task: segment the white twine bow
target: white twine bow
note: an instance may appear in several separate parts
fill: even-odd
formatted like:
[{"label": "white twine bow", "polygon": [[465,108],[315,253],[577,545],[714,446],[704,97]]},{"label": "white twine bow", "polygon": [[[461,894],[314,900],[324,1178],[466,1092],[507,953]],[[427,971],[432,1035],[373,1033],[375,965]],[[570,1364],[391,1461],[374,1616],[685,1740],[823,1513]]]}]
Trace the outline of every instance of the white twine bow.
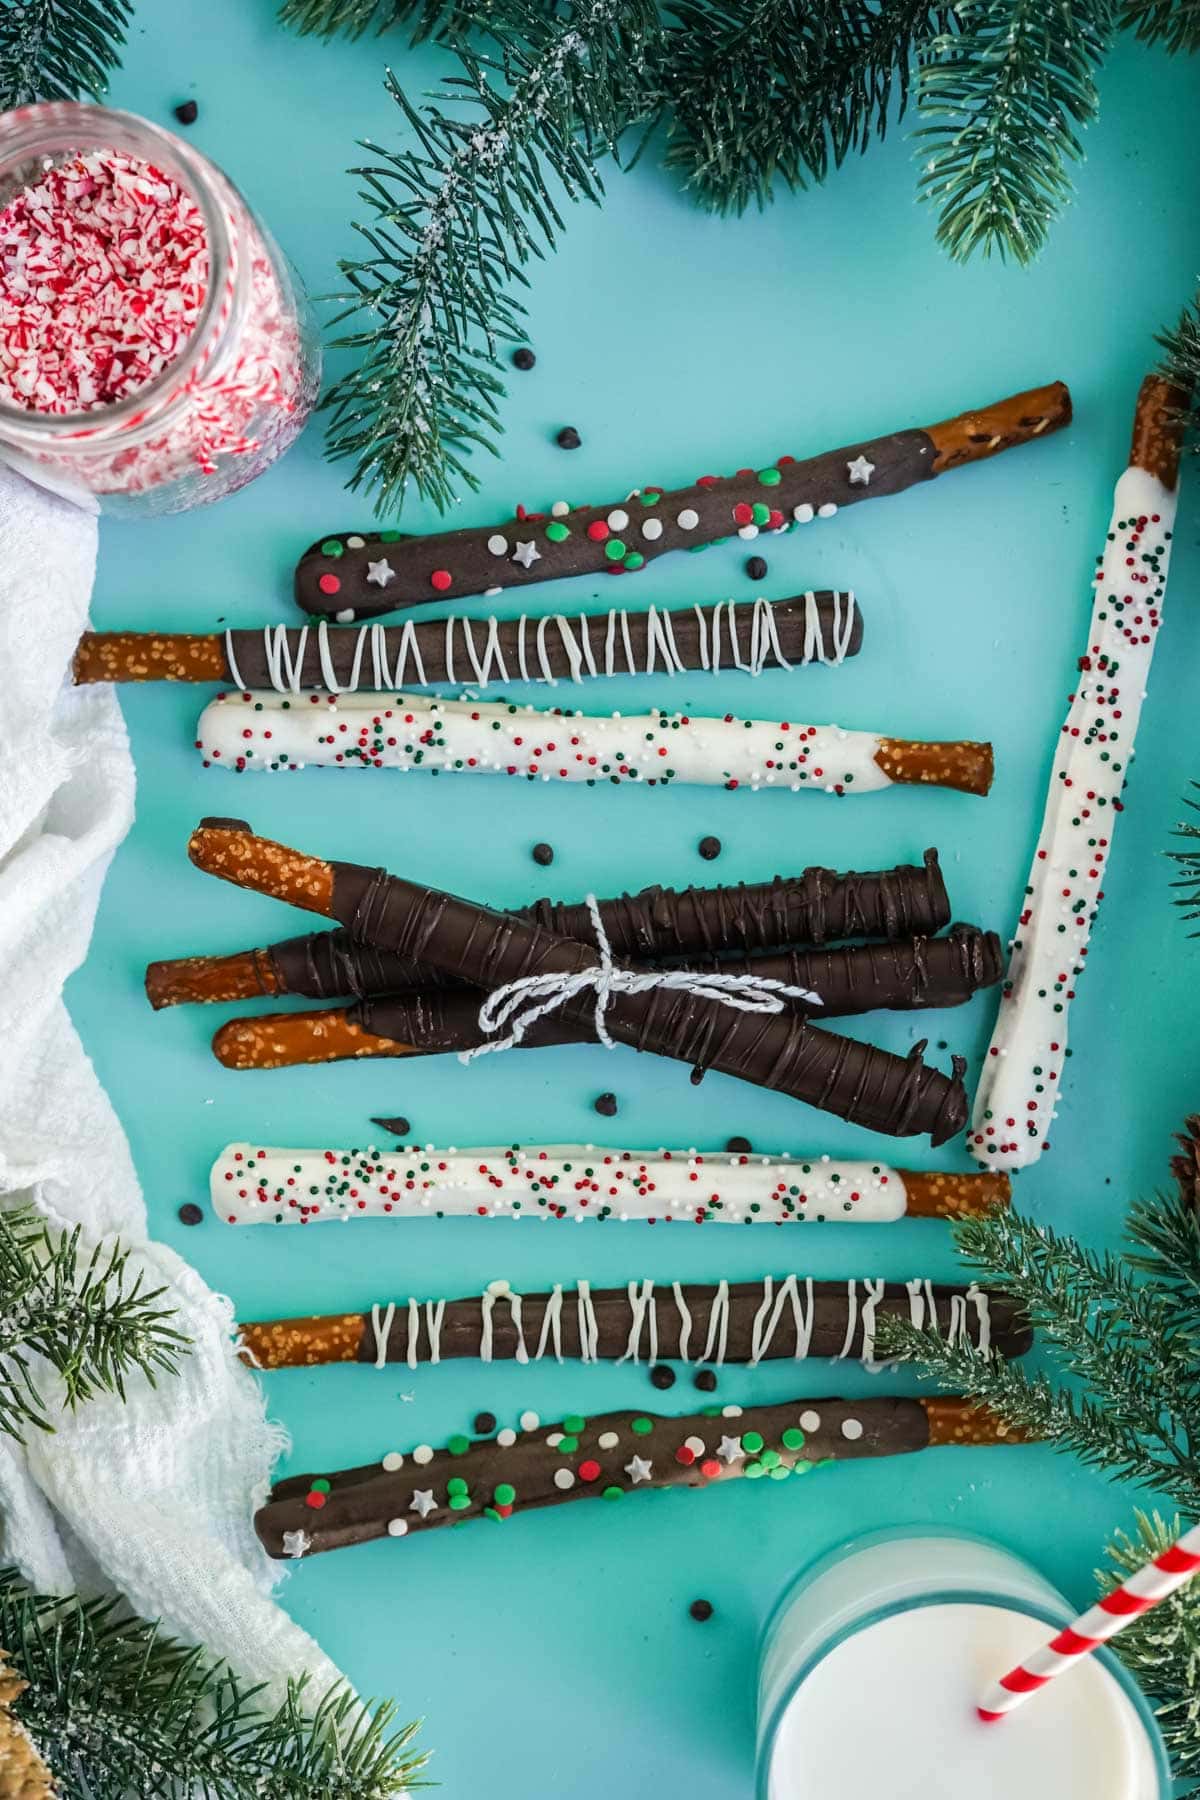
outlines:
[{"label": "white twine bow", "polygon": [[594,894],[585,898],[600,960],[596,966],[573,973],[551,973],[522,977],[491,992],[479,1012],[479,1026],[488,1035],[508,1028],[507,1035],[459,1053],[459,1062],[466,1063],[483,1054],[510,1049],[519,1044],[537,1021],[591,988],[595,990],[594,1022],[597,1039],[606,1049],[614,1047],[604,1018],[614,995],[643,993],[658,988],[687,993],[746,1012],[774,1015],[783,1011],[785,998],[822,1005],[817,993],[770,978],[741,974],[704,973],[691,970],[635,971],[616,967]]}]

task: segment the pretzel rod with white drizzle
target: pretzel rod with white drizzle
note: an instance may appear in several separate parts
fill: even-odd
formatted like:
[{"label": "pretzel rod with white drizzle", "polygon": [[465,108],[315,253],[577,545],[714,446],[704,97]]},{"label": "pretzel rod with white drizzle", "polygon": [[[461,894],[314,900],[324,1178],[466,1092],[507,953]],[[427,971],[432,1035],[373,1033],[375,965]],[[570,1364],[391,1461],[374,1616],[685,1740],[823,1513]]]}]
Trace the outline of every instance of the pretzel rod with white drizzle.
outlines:
[{"label": "pretzel rod with white drizzle", "polygon": [[229,628],[222,635],[145,632],[85,632],[73,659],[75,683],[172,681],[232,683],[235,687],[295,694],[305,691],[390,691],[447,683],[479,687],[521,681],[555,683],[630,674],[736,669],[755,675],[767,668],[839,663],[862,648],[862,618],[852,593],[821,591],[783,599],[627,612],[474,620],[452,616],[391,626],[267,626],[257,630]]}]

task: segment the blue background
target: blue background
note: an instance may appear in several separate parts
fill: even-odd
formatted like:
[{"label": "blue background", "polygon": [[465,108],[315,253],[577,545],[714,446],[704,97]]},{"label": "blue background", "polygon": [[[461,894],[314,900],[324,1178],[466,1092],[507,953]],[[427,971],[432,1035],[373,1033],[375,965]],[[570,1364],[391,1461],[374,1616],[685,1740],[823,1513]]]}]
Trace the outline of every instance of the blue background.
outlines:
[{"label": "blue background", "polygon": [[[306,928],[302,917],[203,878],[185,860],[187,832],[204,812],[246,814],[259,830],[323,854],[365,859],[501,904],[663,880],[758,879],[811,864],[880,867],[939,845],[956,914],[1009,934],[1036,831],[1049,759],[1088,616],[1089,580],[1153,336],[1190,294],[1200,247],[1194,123],[1200,70],[1124,43],[1111,63],[1077,198],[1036,269],[949,265],[937,251],[902,132],[818,190],[737,222],[697,212],[649,155],[631,177],[612,173],[605,209],[574,209],[560,253],[535,270],[529,304],[536,371],[512,377],[503,462],[480,461],[483,495],[464,499],[457,523],[489,523],[523,502],[596,499],[930,420],[1055,377],[1071,383],[1077,423],[1054,439],[762,548],[771,597],[821,585],[854,586],[867,619],[864,654],[840,670],[590,684],[581,703],[593,710],[667,705],[826,720],[898,735],[992,738],[999,772],[990,799],[902,789],[840,803],[805,794],[549,787],[312,771],[286,784],[203,771],[191,744],[204,689],[124,690],[139,778],[138,823],[110,873],[91,957],[68,991],[75,1018],[129,1133],[155,1228],[250,1318],[472,1292],[499,1275],[526,1289],[575,1280],[754,1278],[766,1272],[951,1276],[955,1261],[943,1226],[918,1222],[790,1235],[438,1222],[297,1231],[183,1229],[177,1206],[205,1198],[208,1163],[227,1140],[333,1145],[368,1141],[371,1114],[407,1114],[421,1140],[462,1145],[518,1139],[715,1147],[736,1131],[764,1148],[930,1159],[717,1076],[694,1089],[678,1064],[588,1047],[496,1057],[468,1070],[447,1059],[237,1076],[214,1064],[207,1040],[229,1008],[149,1013],[140,983],[147,958],[245,947]],[[362,1688],[423,1719],[433,1775],[450,1795],[569,1791],[580,1800],[679,1783],[697,1800],[750,1795],[756,1634],[774,1598],[802,1562],[854,1529],[927,1518],[1002,1536],[1082,1600],[1105,1537],[1135,1500],[1046,1450],[945,1452],[615,1508],[581,1505],[318,1559],[291,1572],[282,1599]],[[1196,1100],[1197,956],[1170,904],[1165,848],[1200,755],[1195,726],[1200,563],[1194,488],[1184,501],[1165,630],[1074,1033],[1075,1053],[1052,1153],[1018,1184],[1021,1206],[1096,1243],[1115,1238],[1127,1200],[1164,1182],[1172,1132]],[[286,35],[266,0],[143,6],[113,100],[168,125],[173,103],[199,99],[194,139],[239,181],[318,293],[353,243],[355,138],[397,139],[397,115],[380,88],[385,48],[412,89],[430,85],[447,59],[391,40],[327,46]],[[322,454],[319,421],[275,471],[213,513],[103,528],[96,625],[196,629],[288,619],[291,563],[314,534],[367,522]],[[476,1409],[556,1415],[655,1400],[644,1370],[465,1365],[415,1373],[347,1368],[269,1376],[269,1405],[294,1434],[293,1468],[340,1467],[466,1428]],[[741,545],[659,562],[623,603],[751,597]],[[718,1399],[868,1391],[862,1370],[818,1365],[723,1374]],[[897,1049],[926,1031],[979,1061],[995,1003],[986,996],[956,1014],[869,1019],[869,1034]],[[612,604],[612,586],[581,581],[535,591],[546,609]],[[552,441],[562,423],[577,425],[584,448],[565,456]],[[549,880],[528,855],[542,837],[557,849]],[[615,1120],[590,1109],[605,1087],[621,1099]],[[715,866],[695,852],[710,831],[726,846]],[[717,1609],[703,1627],[686,1614],[697,1595]],[[693,1390],[685,1376],[666,1400],[685,1410]],[[408,529],[437,523],[413,506]]]}]

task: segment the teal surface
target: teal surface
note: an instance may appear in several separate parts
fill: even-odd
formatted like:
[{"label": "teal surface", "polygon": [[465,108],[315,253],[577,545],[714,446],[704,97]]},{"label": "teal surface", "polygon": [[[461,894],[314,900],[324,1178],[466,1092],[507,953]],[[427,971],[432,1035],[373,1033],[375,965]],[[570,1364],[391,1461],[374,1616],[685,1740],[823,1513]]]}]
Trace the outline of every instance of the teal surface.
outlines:
[{"label": "teal surface", "polygon": [[[697,213],[648,157],[631,177],[612,176],[605,210],[576,209],[560,253],[535,271],[529,310],[537,370],[512,377],[503,462],[482,462],[483,495],[464,499],[457,522],[489,522],[521,502],[596,499],[933,419],[1058,376],[1072,384],[1077,423],[1055,439],[761,548],[771,597],[822,584],[856,588],[867,620],[863,655],[842,670],[589,684],[580,702],[592,711],[662,704],[824,720],[901,735],[992,738],[999,770],[991,799],[901,789],[842,802],[809,794],[564,788],[310,771],[287,783],[203,771],[191,744],[204,690],[132,687],[121,694],[139,773],[138,823],[108,877],[91,958],[68,990],[74,1015],[129,1134],[155,1226],[249,1317],[361,1307],[393,1297],[470,1294],[498,1275],[527,1290],[557,1281],[741,1277],[784,1272],[950,1276],[954,1258],[939,1224],[812,1230],[801,1235],[452,1221],[284,1231],[181,1227],[177,1206],[205,1198],[208,1163],[227,1140],[349,1145],[369,1138],[371,1114],[407,1114],[421,1140],[462,1145],[518,1139],[715,1147],[736,1131],[763,1148],[873,1154],[962,1167],[962,1150],[894,1146],[718,1076],[692,1088],[682,1066],[593,1048],[521,1053],[464,1069],[451,1059],[235,1076],[212,1062],[207,1039],[228,1008],[150,1013],[140,987],[147,958],[242,948],[305,928],[300,916],[202,877],[185,860],[187,834],[201,814],[238,812],[264,832],[323,854],[369,860],[498,903],[662,881],[764,877],[814,862],[875,867],[940,847],[957,916],[1009,932],[1032,850],[1052,748],[1085,630],[1089,584],[1152,335],[1187,297],[1197,268],[1200,185],[1194,126],[1200,68],[1126,45],[1113,61],[1075,204],[1035,270],[949,266],[936,252],[901,134],[820,190],[736,223]],[[698,1800],[751,1794],[756,1636],[772,1602],[803,1561],[858,1527],[934,1519],[1004,1538],[1082,1600],[1104,1537],[1135,1499],[1041,1449],[943,1452],[611,1508],[589,1504],[345,1552],[294,1569],[282,1598],[360,1686],[423,1718],[432,1775],[452,1797],[567,1792],[581,1800],[679,1787]],[[1171,1133],[1196,1099],[1199,952],[1171,912],[1163,852],[1200,759],[1197,487],[1185,497],[1165,632],[1073,1037],[1076,1049],[1052,1153],[1018,1184],[1021,1205],[1098,1243],[1114,1238],[1126,1200],[1164,1182]],[[114,100],[169,125],[171,105],[194,93],[202,109],[193,136],[249,193],[317,292],[351,246],[356,136],[396,137],[377,41],[326,47],[284,35],[267,0],[146,4]],[[289,567],[312,536],[365,519],[321,455],[319,426],[267,477],[214,512],[102,530],[98,626],[203,628],[289,619]],[[508,1421],[528,1405],[547,1418],[657,1400],[642,1369],[465,1365],[415,1372],[341,1368],[268,1377],[270,1407],[293,1434],[292,1468],[338,1467],[462,1430],[482,1406]],[[618,596],[624,604],[751,596],[742,546],[664,561]],[[816,1365],[721,1375],[721,1400],[900,1387],[903,1377]],[[867,1020],[869,1034],[897,1049],[924,1033],[979,1062],[995,1001],[951,1014]],[[546,609],[613,604],[612,585],[581,581],[537,590]],[[388,43],[410,86],[430,85],[443,59]],[[584,448],[565,456],[552,441],[562,423],[577,425]],[[597,1118],[590,1101],[608,1087],[621,1099],[616,1119]],[[549,875],[529,860],[538,838],[557,849]],[[695,852],[710,831],[726,846],[713,866]],[[705,1626],[686,1613],[699,1595],[716,1608]],[[686,1408],[686,1376],[664,1401]]]}]

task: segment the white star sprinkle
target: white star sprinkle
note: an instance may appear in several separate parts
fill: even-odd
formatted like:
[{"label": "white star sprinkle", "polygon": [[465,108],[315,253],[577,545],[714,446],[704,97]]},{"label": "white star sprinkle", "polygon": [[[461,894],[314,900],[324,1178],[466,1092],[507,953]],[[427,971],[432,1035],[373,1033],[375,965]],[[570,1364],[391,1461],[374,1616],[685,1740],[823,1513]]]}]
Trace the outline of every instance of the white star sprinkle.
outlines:
[{"label": "white star sprinkle", "polygon": [[847,463],[850,484],[868,486],[876,466],[861,454],[853,460]]},{"label": "white star sprinkle", "polygon": [[282,1544],[284,1556],[290,1558],[301,1558],[311,1546],[311,1540],[303,1529],[284,1531],[282,1538]]},{"label": "white star sprinkle", "polygon": [[635,1455],[629,1464],[625,1466],[625,1471],[634,1485],[651,1480],[652,1468],[652,1460],[642,1458]]},{"label": "white star sprinkle", "polygon": [[432,1490],[415,1490],[408,1509],[417,1512],[423,1520],[433,1511],[437,1509],[433,1496]]},{"label": "white star sprinkle", "polygon": [[533,541],[522,542],[518,541],[511,560],[528,570],[534,562],[541,559],[541,554],[536,545]]},{"label": "white star sprinkle", "polygon": [[718,1448],[718,1454],[727,1465],[732,1465],[735,1461],[744,1459],[745,1453],[742,1447],[740,1438],[726,1435],[721,1438]]},{"label": "white star sprinkle", "polygon": [[385,557],[377,561],[368,561],[366,580],[383,588],[395,576],[395,572],[391,567]]}]

